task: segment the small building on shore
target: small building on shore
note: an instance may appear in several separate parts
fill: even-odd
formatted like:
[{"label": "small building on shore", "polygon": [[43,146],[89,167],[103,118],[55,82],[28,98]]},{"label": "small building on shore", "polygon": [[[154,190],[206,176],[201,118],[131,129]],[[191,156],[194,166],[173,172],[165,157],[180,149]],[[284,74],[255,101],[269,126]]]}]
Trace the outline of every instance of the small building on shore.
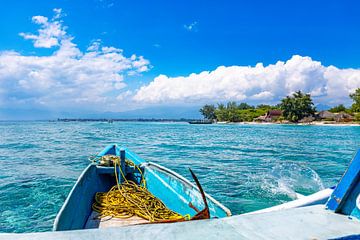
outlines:
[{"label": "small building on shore", "polygon": [[260,116],[254,119],[254,121],[263,122],[271,122],[275,121],[280,117],[282,116],[282,111],[280,110],[269,110],[265,115],[261,116]]},{"label": "small building on shore", "polygon": [[325,110],[326,111],[320,111],[320,112],[316,114],[316,119],[319,120],[335,121],[336,114]]},{"label": "small building on shore", "polygon": [[347,113],[343,112],[338,113],[334,113],[327,111],[322,111],[316,114],[316,119],[322,121],[327,121],[344,122],[350,122],[354,120],[354,117],[351,115]]},{"label": "small building on shore", "polygon": [[342,112],[337,114],[336,113],[335,120],[337,122],[350,122],[354,120],[354,117],[352,115]]}]

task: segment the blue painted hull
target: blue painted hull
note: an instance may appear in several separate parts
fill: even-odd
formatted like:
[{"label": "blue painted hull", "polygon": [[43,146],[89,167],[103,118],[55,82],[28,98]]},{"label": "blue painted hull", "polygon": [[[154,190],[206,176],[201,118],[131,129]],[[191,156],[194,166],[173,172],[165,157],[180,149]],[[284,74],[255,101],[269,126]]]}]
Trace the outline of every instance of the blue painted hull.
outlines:
[{"label": "blue painted hull", "polygon": [[[74,186],[57,216],[55,220],[53,230],[58,231],[67,230],[84,229],[87,221],[92,211],[92,204],[96,192],[107,192],[110,188],[116,184],[116,180],[114,176],[114,168],[99,166],[93,163],[86,168],[81,175]],[[146,162],[138,156],[127,149],[125,149],[126,158],[141,166],[147,184],[146,186],[149,191],[166,205],[170,209],[182,215],[188,214],[193,217],[197,212],[188,204],[190,203],[196,208],[202,210],[204,206],[201,195],[196,186],[180,175],[166,168],[150,162]],[[230,211],[210,196],[206,195],[209,207],[211,218],[221,218],[232,215]],[[110,145],[97,155],[100,157],[108,154],[120,156],[120,148],[115,145]]]}]

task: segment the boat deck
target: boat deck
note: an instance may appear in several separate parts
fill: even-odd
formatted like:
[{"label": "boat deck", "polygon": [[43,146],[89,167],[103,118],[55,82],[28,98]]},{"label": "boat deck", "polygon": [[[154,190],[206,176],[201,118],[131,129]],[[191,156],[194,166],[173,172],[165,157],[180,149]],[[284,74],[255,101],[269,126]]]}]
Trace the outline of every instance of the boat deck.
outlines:
[{"label": "boat deck", "polygon": [[107,217],[99,218],[99,214],[97,212],[93,211],[89,217],[85,226],[85,229],[102,228],[117,227],[121,227],[140,224],[145,224],[150,223],[149,221],[144,219],[137,216],[135,216],[128,218],[122,218],[124,219],[119,218],[115,218]]},{"label": "boat deck", "polygon": [[344,215],[336,214],[330,211],[325,210],[324,205],[316,205],[307,207],[247,215],[239,215],[222,219],[204,220],[189,222],[166,224],[149,224],[132,226],[71,231],[22,234],[0,234],[0,239],[16,239],[20,240],[39,239],[82,239],[86,240],[97,239],[124,239],[128,240],[133,239],[195,239],[334,239],[346,236],[354,236],[348,239],[360,239],[360,222],[355,219],[351,219]]}]

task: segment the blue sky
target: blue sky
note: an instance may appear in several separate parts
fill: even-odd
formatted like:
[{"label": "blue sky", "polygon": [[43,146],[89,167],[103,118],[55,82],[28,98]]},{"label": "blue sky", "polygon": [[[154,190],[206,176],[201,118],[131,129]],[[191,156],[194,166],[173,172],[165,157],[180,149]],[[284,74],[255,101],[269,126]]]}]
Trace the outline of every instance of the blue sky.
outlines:
[{"label": "blue sky", "polygon": [[[86,113],[137,109],[158,106],[177,105],[193,107],[209,102],[213,103],[231,100],[258,103],[274,103],[291,92],[301,90],[311,93],[316,103],[330,105],[341,103],[350,104],[348,94],[360,85],[360,16],[357,11],[360,6],[358,1],[117,1],[110,0],[66,1],[23,1],[3,1],[0,10],[0,111],[7,119],[13,110],[22,110],[31,115],[31,110],[45,112],[52,116],[67,113]],[[44,29],[42,36],[38,29]],[[65,63],[63,68],[58,63]]]}]

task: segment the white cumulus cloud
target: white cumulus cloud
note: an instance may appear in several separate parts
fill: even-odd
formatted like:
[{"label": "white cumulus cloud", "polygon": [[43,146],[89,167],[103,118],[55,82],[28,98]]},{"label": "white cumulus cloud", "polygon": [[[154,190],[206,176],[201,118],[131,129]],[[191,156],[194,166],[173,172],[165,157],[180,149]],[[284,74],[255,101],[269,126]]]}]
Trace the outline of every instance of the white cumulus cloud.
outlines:
[{"label": "white cumulus cloud", "polygon": [[102,46],[101,41],[96,40],[90,44],[86,51],[81,51],[73,41],[73,37],[68,35],[65,27],[60,19],[62,14],[61,9],[54,9],[54,17],[50,20],[43,16],[36,16],[32,18],[33,22],[41,26],[37,34],[21,33],[24,38],[32,40],[35,47],[55,48],[52,54],[45,56],[23,55],[14,51],[6,51],[0,52],[0,107],[33,106],[40,106],[65,110],[86,107],[92,109],[106,110],[107,106],[118,104],[117,97],[125,86],[124,76],[138,74],[149,70],[150,64],[148,60],[141,56],[133,55],[127,57],[123,54],[123,50],[113,47]]},{"label": "white cumulus cloud", "polygon": [[229,67],[221,66],[213,71],[206,71],[199,73],[193,73],[187,76],[171,77],[164,75],[160,75],[147,85],[141,87],[136,93],[133,98],[136,102],[153,103],[180,103],[187,102],[192,103],[226,101],[230,100],[241,101],[246,101],[256,103],[275,103],[285,96],[299,90],[309,93],[312,95],[316,103],[330,104],[331,105],[342,103],[348,104],[350,101],[348,95],[360,86],[360,69],[342,69],[332,66],[324,66],[318,61],[313,60],[309,57],[304,57],[295,55],[285,62],[279,61],[277,63],[266,66],[259,62],[255,67],[247,66],[231,66]]},{"label": "white cumulus cloud", "polygon": [[37,24],[40,25],[40,29],[38,30],[38,34],[24,33],[23,32],[18,35],[22,36],[25,39],[33,40],[35,47],[41,48],[50,48],[54,46],[59,46],[60,42],[66,35],[65,27],[63,27],[60,20],[61,15],[62,11],[63,10],[55,8],[54,11],[54,17],[49,21],[48,17],[40,16],[33,16],[32,21]]}]

